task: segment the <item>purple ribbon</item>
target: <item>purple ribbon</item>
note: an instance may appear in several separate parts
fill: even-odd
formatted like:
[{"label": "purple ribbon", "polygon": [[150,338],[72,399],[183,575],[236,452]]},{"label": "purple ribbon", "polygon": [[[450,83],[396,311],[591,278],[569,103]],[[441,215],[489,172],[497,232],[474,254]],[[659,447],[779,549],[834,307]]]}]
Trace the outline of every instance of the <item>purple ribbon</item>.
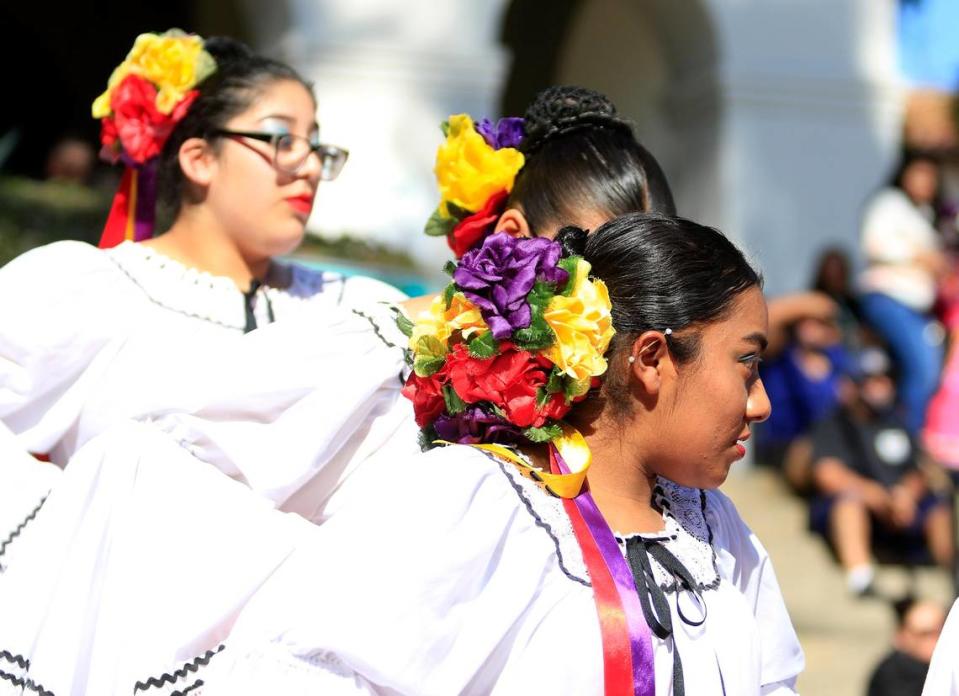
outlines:
[{"label": "purple ribbon", "polygon": [[[624,610],[631,648],[634,690],[636,696],[655,696],[655,676],[652,634],[644,615],[631,570],[610,528],[588,490],[585,486],[582,492],[572,500],[579,510],[614,581]],[[553,447],[555,459],[561,474],[570,474],[569,469],[556,447]]]},{"label": "purple ribbon", "polygon": [[157,160],[154,158],[137,169],[137,185],[136,208],[134,212],[134,241],[141,241],[152,238],[155,224],[157,192]]}]

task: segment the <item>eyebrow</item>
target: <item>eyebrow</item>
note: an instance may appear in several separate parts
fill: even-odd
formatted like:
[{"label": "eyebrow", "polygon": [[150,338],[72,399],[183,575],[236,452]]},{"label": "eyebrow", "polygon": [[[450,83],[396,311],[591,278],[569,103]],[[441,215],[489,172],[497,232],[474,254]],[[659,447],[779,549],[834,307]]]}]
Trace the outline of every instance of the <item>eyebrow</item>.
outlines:
[{"label": "eyebrow", "polygon": [[743,337],[743,340],[756,344],[760,349],[760,351],[765,351],[768,345],[768,339],[762,332],[755,332]]},{"label": "eyebrow", "polygon": [[[291,125],[295,125],[295,119],[288,115],[277,113],[270,113],[272,114],[264,115],[257,120],[261,121],[269,119],[276,119],[284,121]],[[311,125],[310,131],[319,130],[319,123],[315,121]]]}]

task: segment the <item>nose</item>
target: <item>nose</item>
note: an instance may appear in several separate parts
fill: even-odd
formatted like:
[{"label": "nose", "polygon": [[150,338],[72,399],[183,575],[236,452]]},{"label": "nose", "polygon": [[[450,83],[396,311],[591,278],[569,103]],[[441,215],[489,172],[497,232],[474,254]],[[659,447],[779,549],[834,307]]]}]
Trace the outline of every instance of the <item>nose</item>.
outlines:
[{"label": "nose", "polygon": [[323,165],[323,155],[315,151],[311,151],[301,165],[296,174],[297,178],[303,178],[307,179],[316,187],[319,183],[321,177]]},{"label": "nose", "polygon": [[757,378],[750,387],[746,405],[746,419],[751,422],[761,422],[766,420],[770,416],[771,410],[771,404],[761,378]]}]

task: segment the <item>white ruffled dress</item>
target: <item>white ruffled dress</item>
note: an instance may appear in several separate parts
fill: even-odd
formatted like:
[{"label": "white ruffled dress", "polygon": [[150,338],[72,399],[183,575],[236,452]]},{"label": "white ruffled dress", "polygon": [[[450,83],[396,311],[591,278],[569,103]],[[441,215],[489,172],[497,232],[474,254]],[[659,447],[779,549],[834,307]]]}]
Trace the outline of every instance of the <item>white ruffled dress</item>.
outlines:
[{"label": "white ruffled dress", "polygon": [[[276,320],[277,327],[291,323],[322,327],[337,321],[327,316],[352,308],[402,300],[406,296],[387,284],[367,278],[349,278],[292,264],[283,268],[284,287],[263,286],[248,300],[231,280],[190,269],[144,245],[126,242],[106,252],[80,242],[58,242],[26,253],[0,269],[0,291],[7,298],[0,309],[0,564],[23,528],[58,476],[59,468],[36,462],[28,453],[41,453],[60,466],[89,438],[130,416],[189,410],[206,401],[197,384],[216,377],[221,383],[213,393],[230,395],[224,371],[228,366],[234,380],[260,370],[270,347],[284,347],[279,343],[261,342],[255,350],[239,350],[251,360],[229,359],[235,349],[257,333],[245,335],[248,303],[259,327]],[[203,364],[218,366],[209,378]],[[324,341],[318,327],[310,338]]]},{"label": "white ruffled dress", "polygon": [[[300,516],[279,513],[266,501],[210,467],[198,466],[189,452],[151,424],[135,423],[91,441],[64,472],[71,485],[57,488],[48,502],[57,513],[35,521],[45,552],[31,555],[11,576],[14,586],[0,597],[0,614],[12,619],[0,627],[0,670],[22,684],[29,680],[53,694],[268,694],[603,694],[602,646],[589,576],[562,505],[504,462],[462,445],[416,455],[376,446],[327,499],[325,525],[311,525]],[[722,493],[689,489],[661,480],[655,496],[664,510],[664,533],[655,535],[694,576],[705,602],[707,619],[698,627],[681,619],[700,612],[687,594],[670,589],[670,576],[653,560],[656,577],[666,587],[676,639],[654,639],[656,694],[672,694],[673,650],[679,648],[689,696],[792,694],[804,661],[767,554]],[[372,441],[359,436],[360,450]]]}]

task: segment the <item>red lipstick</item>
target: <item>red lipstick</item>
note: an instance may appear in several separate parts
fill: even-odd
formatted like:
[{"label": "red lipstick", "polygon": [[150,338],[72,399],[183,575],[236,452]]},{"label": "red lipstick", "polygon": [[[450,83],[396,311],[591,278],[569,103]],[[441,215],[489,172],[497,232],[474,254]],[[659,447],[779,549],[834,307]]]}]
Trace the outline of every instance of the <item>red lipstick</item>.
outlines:
[{"label": "red lipstick", "polygon": [[313,196],[307,195],[300,195],[302,196],[290,197],[285,199],[294,210],[309,216],[313,206]]}]

